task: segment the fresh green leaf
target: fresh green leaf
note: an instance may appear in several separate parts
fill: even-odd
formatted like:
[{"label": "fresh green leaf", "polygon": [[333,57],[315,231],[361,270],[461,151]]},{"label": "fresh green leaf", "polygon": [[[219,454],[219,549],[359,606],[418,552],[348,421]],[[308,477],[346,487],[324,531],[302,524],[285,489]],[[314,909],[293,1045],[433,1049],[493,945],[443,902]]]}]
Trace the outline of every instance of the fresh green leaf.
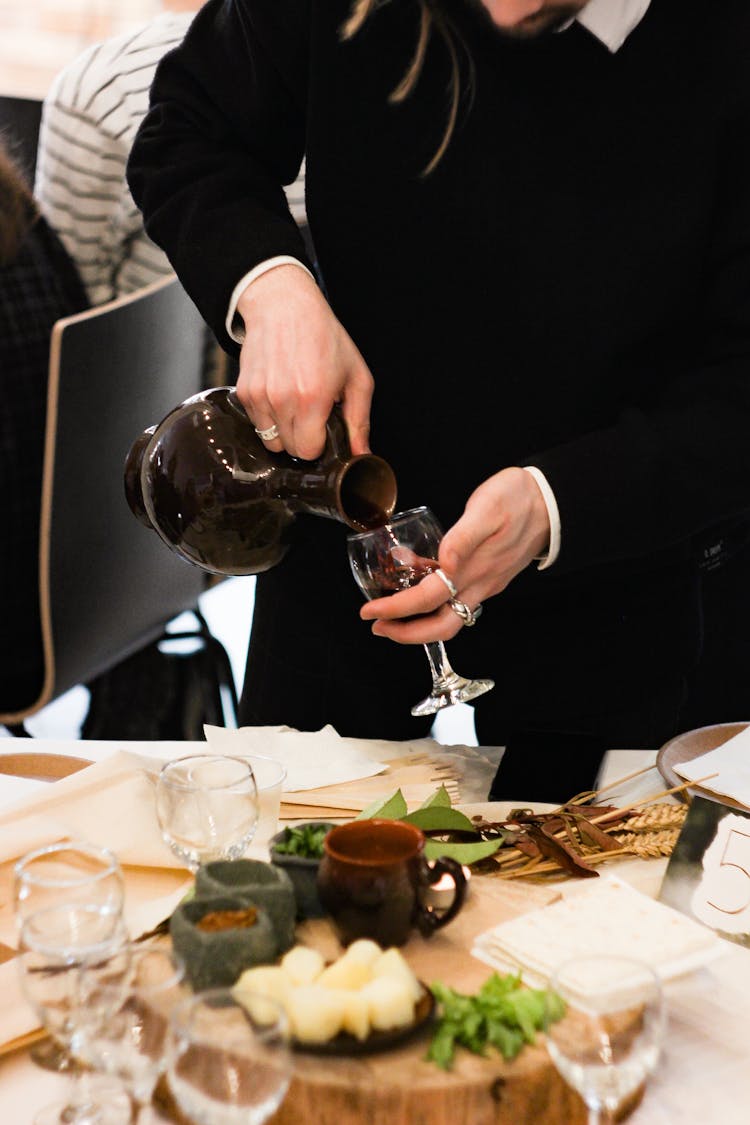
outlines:
[{"label": "fresh green leaf", "polygon": [[425,809],[435,807],[451,808],[452,804],[450,796],[444,785],[441,785],[440,788],[424,801],[420,808]]},{"label": "fresh green leaf", "polygon": [[423,807],[405,815],[400,818],[404,822],[412,824],[424,831],[458,831],[476,833],[476,829],[471,820],[458,810],[440,805],[436,805],[427,808]]},{"label": "fresh green leaf", "polygon": [[330,829],[329,825],[319,825],[308,824],[297,827],[288,827],[285,831],[285,839],[274,845],[275,851],[279,853],[313,859],[320,859],[323,855],[323,840]]},{"label": "fresh green leaf", "polygon": [[396,792],[385,798],[379,798],[364,809],[355,819],[359,820],[375,818],[390,819],[400,819],[408,813],[408,808],[400,787]]},{"label": "fresh green leaf", "polygon": [[488,1046],[493,1046],[508,1060],[515,1058],[525,1043],[534,1043],[538,1031],[564,1014],[565,1006],[557,994],[524,988],[518,975],[508,974],[503,977],[496,973],[489,977],[478,993],[472,996],[459,993],[440,982],[434,982],[431,988],[440,1009],[439,1019],[427,1057],[443,1069],[450,1069],[457,1046],[462,1046],[476,1054],[484,1054]]},{"label": "fresh green leaf", "polygon": [[471,865],[494,854],[503,845],[501,840],[480,841],[473,843],[451,843],[430,839],[425,842],[424,855],[429,859],[435,859],[446,856],[466,865]]}]

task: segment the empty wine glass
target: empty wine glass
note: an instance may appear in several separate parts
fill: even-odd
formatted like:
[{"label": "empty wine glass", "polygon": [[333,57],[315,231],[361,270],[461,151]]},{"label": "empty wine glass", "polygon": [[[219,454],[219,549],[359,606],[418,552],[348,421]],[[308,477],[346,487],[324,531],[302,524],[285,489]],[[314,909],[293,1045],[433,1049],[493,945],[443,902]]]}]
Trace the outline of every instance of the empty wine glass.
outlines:
[{"label": "empty wine glass", "polygon": [[201,864],[220,859],[236,859],[243,855],[254,835],[258,818],[258,793],[252,769],[247,760],[214,754],[200,754],[182,757],[166,763],[160,771],[156,785],[156,807],[163,838],[175,855],[194,872]]},{"label": "empty wine glass", "polygon": [[[101,1009],[97,1008],[96,987],[123,987],[129,970],[127,935],[121,917],[98,904],[76,903],[49,907],[29,915],[21,925],[18,962],[23,991],[46,1030],[74,1057],[85,1056],[85,1043],[94,1015],[101,1019]],[[108,1097],[102,1102],[93,1095],[86,1070],[75,1069],[69,1101],[47,1107],[36,1116],[34,1125],[122,1125],[130,1120],[129,1099],[122,1097]]]},{"label": "empty wine glass", "polygon": [[550,992],[561,998],[567,1007],[565,1017],[557,1022],[548,1022],[545,1033],[548,1052],[554,1064],[566,1082],[582,1096],[588,1108],[590,1125],[612,1120],[615,1113],[627,1100],[635,1096],[657,1066],[665,1029],[665,1007],[661,985],[655,971],[646,963],[625,957],[602,955],[582,955],[562,963],[550,982]]},{"label": "empty wine glass", "polygon": [[[391,594],[418,584],[424,577],[438,568],[437,555],[443,532],[436,518],[428,507],[420,507],[395,515],[385,524],[370,531],[349,535],[348,540],[349,561],[356,581],[368,600]],[[495,687],[494,681],[487,679],[470,680],[458,675],[451,667],[442,640],[424,644],[429,662],[433,683],[430,695],[410,709],[413,716],[431,715],[448,706],[473,700]]]},{"label": "empty wine glass", "polygon": [[264,996],[243,995],[243,1005],[236,1000],[229,989],[218,989],[200,993],[178,1005],[173,1011],[167,1045],[167,1070],[170,1089],[182,1114],[197,1125],[261,1125],[277,1110],[287,1091],[291,1075],[291,1055],[288,1043],[288,1025],[281,1006]]},{"label": "empty wine glass", "polygon": [[[43,908],[72,903],[98,904],[102,909],[117,915],[121,915],[124,899],[124,879],[118,860],[109,849],[82,841],[66,841],[38,848],[21,857],[15,864],[13,886],[15,915],[19,928],[27,917]],[[59,1042],[51,1038],[32,1045],[31,1056],[37,1064],[51,1071],[65,1071],[70,1065],[71,1060]]]},{"label": "empty wine glass", "polygon": [[17,861],[14,867],[14,901],[15,913],[19,926],[29,915],[47,907],[75,903],[99,904],[104,910],[117,914],[121,913],[124,899],[124,881],[119,862],[111,850],[82,841],[65,841],[33,850]]},{"label": "empty wine glass", "polygon": [[181,984],[184,974],[184,963],[166,946],[134,943],[129,948],[129,975],[126,987],[97,984],[92,997],[99,1016],[86,1034],[82,1049],[84,1060],[98,1071],[118,1079],[140,1110],[138,1121],[146,1122],[150,1113],[150,1105],[157,1082],[166,1069],[165,1043],[171,1010],[185,996]]}]

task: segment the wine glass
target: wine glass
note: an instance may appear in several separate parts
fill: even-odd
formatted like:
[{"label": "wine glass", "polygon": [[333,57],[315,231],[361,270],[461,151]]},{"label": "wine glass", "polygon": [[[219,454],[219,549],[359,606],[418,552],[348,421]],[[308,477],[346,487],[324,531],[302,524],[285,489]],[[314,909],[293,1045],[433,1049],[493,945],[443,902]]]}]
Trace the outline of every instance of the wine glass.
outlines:
[{"label": "wine glass", "polygon": [[83,1038],[82,1055],[95,1070],[117,1077],[140,1110],[139,1120],[145,1122],[157,1082],[166,1069],[165,1043],[171,1011],[184,995],[181,985],[184,975],[184,963],[166,946],[134,943],[129,946],[129,974],[126,988],[117,985],[97,985],[91,996],[101,1017]]},{"label": "wine glass", "polygon": [[235,859],[242,856],[254,835],[259,813],[257,788],[252,768],[247,760],[214,754],[199,754],[182,757],[166,763],[160,771],[156,785],[156,807],[163,838],[177,857],[195,872],[201,864],[220,859]]},{"label": "wine glass", "polygon": [[[27,917],[43,908],[72,903],[97,903],[105,910],[117,915],[122,913],[124,898],[124,879],[117,857],[108,849],[82,841],[66,841],[38,848],[22,856],[14,866],[13,894],[15,915],[19,928]],[[32,1046],[31,1055],[36,1064],[53,1071],[65,1071],[72,1061],[59,1043],[53,1039],[46,1039]]]},{"label": "wine glass", "polygon": [[[75,1058],[85,1055],[85,1045],[92,1023],[106,1017],[97,994],[97,988],[124,987],[129,969],[128,941],[122,918],[98,903],[76,903],[47,907],[26,917],[21,926],[18,963],[23,991],[46,1030]],[[130,1104],[126,1097],[113,1097],[100,1102],[92,1094],[86,1070],[75,1069],[69,1101],[42,1109],[35,1119],[35,1125],[123,1125],[130,1120]]]},{"label": "wine glass", "polygon": [[264,996],[245,994],[241,1005],[229,989],[217,989],[197,994],[174,1008],[167,1043],[167,1072],[170,1089],[182,1114],[197,1125],[260,1125],[276,1111],[285,1096],[291,1077],[291,1055],[288,1043],[288,1024],[280,1005]]},{"label": "wine glass", "polygon": [[[372,530],[348,536],[349,560],[356,582],[368,600],[391,594],[418,584],[426,575],[438,569],[437,555],[443,532],[436,518],[428,507],[420,507],[395,515],[386,523]],[[442,640],[424,644],[433,680],[431,694],[410,709],[413,716],[431,715],[448,706],[471,701],[492,689],[495,682],[489,679],[470,680],[458,675],[451,667]]]},{"label": "wine glass", "polygon": [[551,1003],[559,1004],[560,997],[566,1006],[565,1018],[546,1025],[546,1045],[552,1061],[566,1082],[580,1094],[588,1107],[590,1125],[608,1122],[625,1101],[635,1095],[657,1066],[666,1024],[664,999],[658,976],[647,963],[625,957],[604,955],[582,955],[566,961],[557,969],[550,983]]}]

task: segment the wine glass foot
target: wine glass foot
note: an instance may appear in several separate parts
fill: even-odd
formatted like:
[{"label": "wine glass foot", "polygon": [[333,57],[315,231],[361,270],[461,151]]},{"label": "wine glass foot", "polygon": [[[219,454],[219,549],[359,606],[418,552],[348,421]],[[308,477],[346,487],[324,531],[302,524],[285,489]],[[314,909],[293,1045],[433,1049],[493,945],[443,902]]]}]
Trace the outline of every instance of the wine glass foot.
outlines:
[{"label": "wine glass foot", "polygon": [[61,1044],[49,1037],[45,1037],[33,1045],[30,1050],[30,1056],[33,1062],[41,1068],[52,1072],[72,1074],[79,1065]]},{"label": "wine glass foot", "polygon": [[74,1106],[63,1101],[49,1105],[38,1112],[34,1118],[34,1125],[131,1125],[134,1119],[132,1102],[124,1092],[111,1093],[104,1101],[97,1098],[87,1105]]},{"label": "wine glass foot", "polygon": [[469,680],[455,674],[450,679],[441,684],[435,685],[430,695],[411,708],[411,716],[418,717],[434,714],[447,707],[462,703],[470,702],[494,688],[494,681],[489,679],[481,679]]}]

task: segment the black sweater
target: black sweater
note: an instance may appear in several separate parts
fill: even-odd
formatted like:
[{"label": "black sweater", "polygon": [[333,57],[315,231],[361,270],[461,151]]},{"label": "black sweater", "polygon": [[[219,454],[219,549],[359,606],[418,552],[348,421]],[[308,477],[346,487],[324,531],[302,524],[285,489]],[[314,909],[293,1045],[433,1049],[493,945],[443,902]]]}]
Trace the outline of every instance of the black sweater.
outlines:
[{"label": "black sweater", "polygon": [[579,25],[533,42],[513,42],[493,32],[458,0],[448,2],[459,33],[474,69],[473,90],[463,101],[455,136],[433,175],[420,176],[442,136],[447,110],[448,54],[434,34],[417,90],[401,107],[387,103],[416,44],[418,9],[413,0],[390,0],[350,43],[337,36],[349,0],[209,0],[179,49],[162,61],[128,171],[150,235],[168,251],[178,273],[218,336],[230,347],[223,325],[232,289],[243,274],[267,256],[305,253],[278,184],[294,181],[303,152],[307,155],[307,211],[329,299],[375,374],[372,447],[392,462],[399,478],[401,507],[428,502],[449,525],[479,482],[509,464],[535,464],[544,471],[557,497],[563,526],[559,563],[542,575],[531,569],[513,584],[514,596],[614,573],[653,573],[687,558],[691,535],[750,507],[750,6],[746,0],[653,0],[645,18],[615,55]]}]

